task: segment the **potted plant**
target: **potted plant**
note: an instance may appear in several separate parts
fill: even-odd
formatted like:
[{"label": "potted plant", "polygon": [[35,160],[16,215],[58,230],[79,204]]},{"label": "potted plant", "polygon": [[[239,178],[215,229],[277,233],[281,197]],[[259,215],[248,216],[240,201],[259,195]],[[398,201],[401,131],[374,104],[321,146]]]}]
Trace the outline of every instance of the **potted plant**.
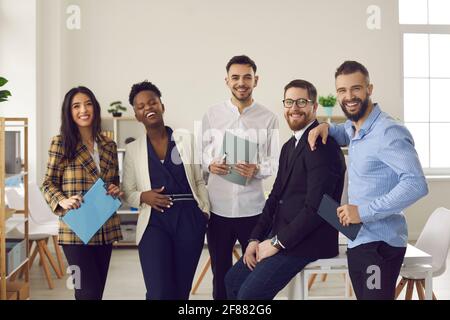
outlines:
[{"label": "potted plant", "polygon": [[333,108],[335,105],[337,100],[335,96],[331,94],[327,95],[329,96],[319,96],[319,104],[323,107],[328,118],[331,118],[332,114]]},{"label": "potted plant", "polygon": [[122,114],[121,111],[125,111],[128,109],[124,106],[123,106],[121,101],[115,101],[110,104],[110,108],[108,110],[109,113],[112,113],[113,117],[121,117]]},{"label": "potted plant", "polygon": [[[6,90],[0,90],[0,102],[4,102],[7,101],[9,96],[11,96],[11,95],[10,91]],[[8,80],[2,77],[0,77],[0,87],[4,86],[8,81]]]}]

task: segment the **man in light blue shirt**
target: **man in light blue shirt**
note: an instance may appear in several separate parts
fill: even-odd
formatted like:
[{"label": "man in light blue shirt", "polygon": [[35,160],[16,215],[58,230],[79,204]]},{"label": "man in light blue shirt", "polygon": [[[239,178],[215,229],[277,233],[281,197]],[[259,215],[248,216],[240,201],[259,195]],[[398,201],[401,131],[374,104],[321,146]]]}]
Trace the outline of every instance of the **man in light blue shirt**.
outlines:
[{"label": "man in light blue shirt", "polygon": [[324,144],[329,133],[341,146],[349,146],[348,169],[348,204],[341,206],[336,210],[342,225],[362,223],[361,229],[356,239],[348,243],[348,260],[349,272],[357,299],[394,299],[396,283],[406,250],[408,234],[403,210],[411,205],[428,193],[428,188],[412,137],[408,129],[383,112],[378,104],[371,101],[371,96],[373,89],[367,69],[360,63],[353,61],[346,61],[337,70],[335,76],[338,101],[348,120],[343,124],[336,125],[323,123],[309,132],[309,141],[311,148],[315,148],[316,139],[321,136]]}]

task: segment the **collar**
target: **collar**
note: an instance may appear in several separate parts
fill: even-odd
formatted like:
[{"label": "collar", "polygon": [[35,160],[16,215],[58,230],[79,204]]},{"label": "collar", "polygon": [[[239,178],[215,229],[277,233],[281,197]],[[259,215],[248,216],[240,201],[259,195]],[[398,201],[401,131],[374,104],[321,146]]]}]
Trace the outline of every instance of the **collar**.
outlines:
[{"label": "collar", "polygon": [[[94,140],[94,151],[97,150],[100,154],[100,151],[99,150],[104,148],[104,147],[108,145],[113,141],[109,140],[101,134],[99,134]],[[86,146],[82,143],[81,138],[78,142],[77,146],[77,150],[81,151],[80,152],[84,150],[88,152],[89,154],[89,152]]]},{"label": "collar", "polygon": [[[173,136],[173,129],[171,127],[167,126],[165,126],[166,131],[168,136],[168,140],[169,144],[173,141],[172,134]],[[147,143],[150,143],[151,144],[150,138],[148,137],[147,132],[145,135]]]},{"label": "collar", "polygon": [[[365,136],[373,127],[374,126],[377,119],[381,113],[381,110],[378,103],[374,103],[373,108],[367,119],[364,122],[359,131],[359,138],[361,138]],[[347,120],[345,124],[345,128],[347,132],[347,133],[351,139],[354,137],[355,128],[352,122],[353,121]]]},{"label": "collar", "polygon": [[296,131],[294,132],[294,136],[296,140],[296,141],[300,141],[301,138],[305,131],[314,123],[316,119],[313,119],[311,122],[302,129],[298,131]]},{"label": "collar", "polygon": [[[239,113],[239,108],[232,103],[231,98],[226,101],[226,105],[232,109],[236,112]],[[244,109],[242,113],[243,114],[245,114],[249,110],[255,107],[256,106],[256,102],[253,98],[253,101],[251,105],[245,108]]]},{"label": "collar", "polygon": [[97,136],[97,139],[94,140],[95,143],[98,142],[100,147],[102,147],[106,145],[107,145],[112,142],[111,140],[107,140],[105,137],[100,134],[100,135]]}]

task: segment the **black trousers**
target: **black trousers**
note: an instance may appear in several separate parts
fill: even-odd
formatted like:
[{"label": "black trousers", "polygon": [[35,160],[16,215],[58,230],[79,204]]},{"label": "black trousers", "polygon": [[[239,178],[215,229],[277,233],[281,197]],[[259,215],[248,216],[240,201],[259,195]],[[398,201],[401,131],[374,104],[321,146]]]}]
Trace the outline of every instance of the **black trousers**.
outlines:
[{"label": "black trousers", "polygon": [[232,267],[232,251],[237,239],[242,247],[242,253],[245,252],[251,233],[257,222],[260,215],[240,218],[226,218],[212,213],[208,225],[207,234],[208,248],[211,259],[211,264],[213,275],[213,298],[216,300],[226,300],[227,296],[224,279],[226,274]]},{"label": "black trousers", "polygon": [[349,248],[347,252],[349,273],[356,296],[358,300],[394,300],[396,284],[406,251],[406,247],[393,247],[382,241],[378,241],[360,245],[351,249]]},{"label": "black trousers", "polygon": [[107,245],[62,245],[63,250],[67,259],[69,265],[74,271],[74,268],[80,271],[72,274],[75,286],[75,300],[101,300],[103,295],[112,251],[112,244]]}]

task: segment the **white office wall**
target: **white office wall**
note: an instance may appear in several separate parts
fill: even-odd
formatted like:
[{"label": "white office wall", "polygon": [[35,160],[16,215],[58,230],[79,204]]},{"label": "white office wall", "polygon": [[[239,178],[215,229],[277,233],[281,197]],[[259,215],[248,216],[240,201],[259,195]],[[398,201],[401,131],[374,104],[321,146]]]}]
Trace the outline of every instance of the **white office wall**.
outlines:
[{"label": "white office wall", "polygon": [[[134,0],[130,1],[114,0],[63,0],[60,9],[61,47],[55,49],[60,51],[60,96],[70,88],[82,84],[88,86],[95,92],[105,112],[110,102],[119,99],[127,103],[130,88],[133,83],[147,79],[158,85],[162,92],[166,110],[166,123],[172,126],[193,129],[195,121],[199,121],[208,106],[228,98],[230,94],[224,83],[226,62],[234,55],[245,53],[257,62],[260,81],[254,95],[255,99],[267,106],[280,117],[282,141],[289,137],[290,133],[283,117],[282,97],[284,85],[294,78],[304,78],[315,84],[321,95],[334,92],[334,72],[337,66],[346,59],[355,59],[364,63],[373,72],[372,79],[376,83],[374,97],[385,109],[396,117],[401,117],[399,27],[397,21],[397,7],[392,0],[362,1],[345,0],[341,1],[320,0],[316,1],[287,0],[280,2],[265,0],[242,1],[238,0],[225,1],[191,0],[180,2]],[[367,20],[371,18],[366,9],[373,4],[381,9],[381,30],[371,30],[367,29]],[[69,30],[66,26],[66,20],[72,21],[73,15],[65,12],[71,5],[78,5],[81,15],[80,30]],[[59,104],[45,104],[49,114],[58,113]],[[46,129],[44,140],[56,133],[56,126],[49,125]],[[266,187],[270,187],[274,179],[266,181]],[[343,114],[338,106],[334,113]],[[127,113],[132,114],[131,107]]]},{"label": "white office wall", "polygon": [[[162,91],[167,110],[167,123],[176,127],[182,126],[191,128],[194,120],[199,120],[208,106],[229,97],[229,90],[224,86],[225,65],[231,56],[244,53],[252,57],[259,67],[260,83],[255,92],[255,98],[281,116],[283,110],[281,105],[283,85],[295,78],[304,78],[314,83],[321,94],[334,92],[334,70],[344,59],[356,59],[362,61],[373,73],[373,80],[376,85],[375,98],[396,117],[400,117],[400,48],[395,0],[331,1],[327,0],[311,1],[287,0],[279,2],[270,0],[230,1],[189,0],[184,2],[134,0],[130,1],[116,0],[66,0],[62,6],[62,13],[69,5],[78,4],[81,10],[81,30],[62,29],[63,46],[62,51],[62,84],[64,91],[75,85],[82,84],[92,87],[105,108],[112,100],[121,99],[126,101],[131,84],[144,79],[155,82]],[[366,26],[368,5],[378,4],[382,11],[381,30],[369,30]],[[288,136],[287,126],[282,122],[284,137]]]},{"label": "white office wall", "polygon": [[406,210],[406,218],[408,226],[409,239],[417,239],[428,218],[435,209],[439,207],[444,207],[450,209],[450,201],[449,197],[450,185],[449,179],[433,179],[428,181],[429,190],[429,194],[425,197]]},{"label": "white office wall", "polygon": [[0,76],[6,77],[10,82],[4,88],[11,90],[12,95],[8,102],[0,103],[0,115],[7,117],[29,117],[29,169],[31,181],[36,181],[37,173],[37,156],[38,152],[37,145],[37,121],[36,98],[36,0],[27,0],[23,1],[11,0],[0,0]]},{"label": "white office wall", "polygon": [[39,0],[37,9],[37,96],[38,140],[38,152],[36,156],[38,163],[37,172],[38,182],[41,182],[45,172],[51,138],[58,133],[60,124],[60,111],[63,94],[61,87],[61,58],[62,44],[61,40],[62,20],[63,19],[61,1],[47,0]]},{"label": "white office wall", "polygon": [[[267,0],[227,1],[187,0],[181,2],[157,0],[65,0],[59,1],[39,0],[38,5],[38,110],[41,117],[38,134],[41,145],[37,151],[39,180],[44,175],[49,139],[58,132],[60,107],[64,93],[71,87],[82,84],[88,86],[95,92],[105,111],[109,102],[119,99],[127,103],[130,86],[135,82],[147,79],[157,84],[162,91],[167,111],[165,119],[168,125],[192,129],[194,121],[199,121],[208,106],[229,97],[229,90],[224,86],[225,64],[231,56],[244,53],[252,57],[257,63],[260,82],[254,93],[255,99],[266,105],[280,117],[282,141],[286,140],[290,134],[283,117],[281,103],[284,84],[295,78],[303,78],[315,83],[321,95],[334,92],[334,70],[344,59],[357,59],[368,67],[375,87],[374,100],[380,103],[383,109],[397,118],[402,118],[401,83],[401,50],[397,3],[391,0],[319,0],[315,1],[297,0],[271,1]],[[416,237],[429,213],[438,205],[450,207],[450,201],[443,190],[448,190],[450,182],[430,182],[431,196],[406,211],[411,235]],[[78,5],[81,10],[81,30],[66,29],[66,20],[71,16],[65,12],[69,5]],[[366,10],[373,4],[381,9],[381,30],[369,30],[366,25],[370,15]],[[273,179],[266,181],[266,188],[270,189]],[[9,49],[11,56],[18,53]]]}]

